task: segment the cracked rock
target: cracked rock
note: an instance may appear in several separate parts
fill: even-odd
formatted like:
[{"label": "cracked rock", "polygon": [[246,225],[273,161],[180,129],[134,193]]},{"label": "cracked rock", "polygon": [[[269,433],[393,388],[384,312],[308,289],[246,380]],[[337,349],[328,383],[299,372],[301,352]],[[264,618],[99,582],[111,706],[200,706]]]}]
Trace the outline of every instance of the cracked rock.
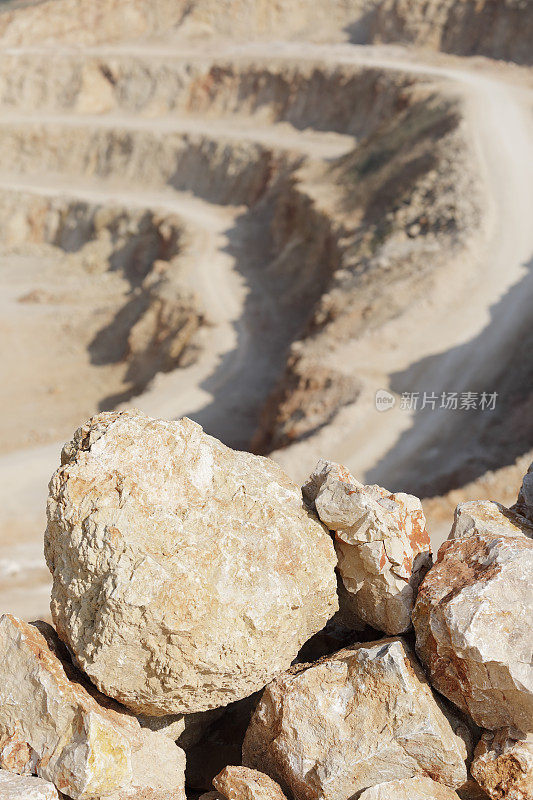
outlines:
[{"label": "cracked rock", "polygon": [[48,781],[35,777],[23,776],[0,769],[0,800],[59,800],[59,796],[57,791],[53,784]]},{"label": "cracked rock", "polygon": [[359,800],[459,800],[459,795],[453,790],[426,777],[418,776],[414,778],[385,782],[366,790],[360,795]]},{"label": "cracked rock", "polygon": [[479,726],[490,729],[513,726],[526,731],[533,730],[533,641],[531,636],[533,608],[533,591],[531,580],[533,565],[533,541],[522,535],[510,536],[495,535],[485,532],[445,542],[440,549],[437,562],[427,575],[420,588],[413,617],[418,654],[425,665],[435,688],[470,715]]},{"label": "cracked rock", "polygon": [[499,503],[488,501],[477,500],[460,503],[455,510],[454,522],[448,539],[455,539],[467,536],[486,533],[496,536],[517,536],[524,535],[533,539],[533,526],[527,524],[526,520],[516,515]]},{"label": "cracked rock", "polygon": [[243,744],[243,763],[266,773],[280,784],[283,791],[299,800],[346,800],[379,783],[426,775],[450,787],[460,787],[467,779],[466,761],[467,749],[461,737],[457,736],[434,696],[416,659],[401,639],[386,639],[376,642],[352,646],[313,664],[294,666],[267,686],[254,713]]},{"label": "cracked rock", "polygon": [[56,788],[75,800],[94,800],[103,796],[112,800],[185,800],[184,785],[185,758],[183,751],[165,736],[142,729],[135,718],[98,693],[69,662],[67,653],[52,628],[44,623],[27,624],[10,615],[4,615],[0,620],[0,760],[0,767],[21,774],[34,774],[54,784]]},{"label": "cracked rock", "polygon": [[411,615],[418,587],[431,562],[430,542],[420,501],[414,496],[402,493],[391,493],[376,485],[361,485],[342,465],[321,459],[308,481],[302,488],[304,498],[315,507],[321,521],[331,530],[335,531],[335,547],[338,558],[338,567],[345,587],[354,599],[349,608],[341,606],[345,616],[355,612],[359,620],[389,634],[397,634],[407,631],[411,626]]},{"label": "cracked rock", "polygon": [[484,733],[476,749],[475,756],[471,769],[474,778],[493,800],[499,800],[504,797],[508,800],[533,800],[533,734],[522,734],[514,729],[505,728],[495,732],[488,731]]},{"label": "cracked rock", "polygon": [[62,465],[51,479],[44,553],[53,576],[51,612],[60,637],[67,643],[77,662],[99,689],[137,713],[154,716],[194,712],[219,707],[252,693],[289,666],[304,642],[321,629],[338,608],[335,572],[336,558],[329,534],[303,504],[300,490],[272,460],[229,449],[190,420],[168,421],[152,419],[136,411],[102,413],[80,428],[62,453]]}]

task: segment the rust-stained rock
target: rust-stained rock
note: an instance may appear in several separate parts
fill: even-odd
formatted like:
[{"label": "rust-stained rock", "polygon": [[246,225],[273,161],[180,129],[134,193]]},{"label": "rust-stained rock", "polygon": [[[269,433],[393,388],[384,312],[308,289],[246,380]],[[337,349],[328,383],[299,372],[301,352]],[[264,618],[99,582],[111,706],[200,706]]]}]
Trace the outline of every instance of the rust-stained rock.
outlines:
[{"label": "rust-stained rock", "polygon": [[508,800],[533,800],[533,734],[522,734],[515,729],[505,728],[495,732],[488,731],[484,733],[476,749],[475,756],[471,769],[473,776],[493,800],[499,800],[504,797]]},{"label": "rust-stained rock", "polygon": [[474,534],[445,542],[440,549],[437,562],[428,574],[420,587],[413,618],[416,633],[417,651],[427,669],[432,683],[438,690],[471,716],[482,727],[494,729],[511,725],[523,730],[533,730],[533,692],[532,641],[533,590],[531,580],[533,565],[533,541],[524,536],[497,536],[487,532]]},{"label": "rust-stained rock", "polygon": [[338,557],[338,566],[345,588],[354,597],[349,609],[346,603],[340,604],[345,616],[355,612],[356,618],[388,634],[399,634],[411,628],[411,614],[419,584],[431,563],[430,542],[420,501],[414,496],[402,493],[392,493],[378,486],[361,484],[341,465],[321,459],[308,481],[302,488],[305,499],[315,507],[321,521],[335,532],[335,547]]},{"label": "rust-stained rock", "polygon": [[245,737],[243,748],[243,763],[266,773],[280,784],[282,790],[300,800],[347,800],[365,789],[388,780],[406,779],[418,775],[429,776],[450,787],[459,787],[468,779],[465,761],[467,750],[463,740],[455,734],[448,720],[435,699],[419,664],[401,639],[387,639],[376,642],[352,646],[310,665],[297,665],[270,683],[264,690]]},{"label": "rust-stained rock", "polygon": [[455,511],[454,520],[449,539],[461,538],[475,534],[486,533],[498,536],[518,536],[523,535],[533,538],[533,525],[529,525],[525,519],[517,516],[501,504],[491,501],[476,500],[463,502],[458,505]]},{"label": "rust-stained rock", "polygon": [[453,790],[426,777],[418,776],[412,778],[385,782],[366,790],[360,795],[359,800],[459,800],[459,795]]},{"label": "rust-stained rock", "polygon": [[59,796],[55,786],[50,782],[40,778],[20,775],[8,772],[0,768],[0,800],[58,800]]},{"label": "rust-stained rock", "polygon": [[53,577],[52,614],[59,634],[73,652],[78,663],[100,689],[138,713],[156,715],[196,712],[225,705],[257,690],[291,663],[303,643],[324,626],[338,608],[335,573],[336,559],[331,539],[317,519],[304,508],[299,488],[269,459],[231,450],[187,418],[177,421],[154,420],[136,411],[102,413],[78,430],[63,452],[62,465],[51,478],[45,551]]},{"label": "rust-stained rock", "polygon": [[268,776],[254,769],[242,766],[226,766],[213,780],[213,785],[220,795],[229,800],[287,800],[279,785]]},{"label": "rust-stained rock", "polygon": [[102,796],[115,800],[185,800],[184,787],[184,752],[165,736],[142,729],[137,720],[88,685],[80,674],[68,661],[68,655],[52,628],[44,623],[28,624],[5,614],[0,622],[0,767],[17,773],[34,774],[49,781],[74,800],[93,800]]}]

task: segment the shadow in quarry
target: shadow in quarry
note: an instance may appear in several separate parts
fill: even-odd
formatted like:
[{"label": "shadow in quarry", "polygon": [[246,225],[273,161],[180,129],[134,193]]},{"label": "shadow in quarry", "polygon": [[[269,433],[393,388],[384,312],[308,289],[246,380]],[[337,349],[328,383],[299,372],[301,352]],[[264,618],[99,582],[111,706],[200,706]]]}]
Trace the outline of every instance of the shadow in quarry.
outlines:
[{"label": "shadow in quarry", "polygon": [[[453,365],[453,384],[444,388],[446,392],[498,393],[494,410],[433,410],[427,408],[416,412],[411,426],[366,476],[367,482],[390,486],[422,496],[439,495],[478,478],[487,471],[509,465],[533,447],[533,321],[531,313],[531,298],[533,294],[533,258],[525,265],[528,271],[490,310],[490,322],[474,339],[444,352],[421,359],[406,370],[391,375],[390,389],[398,394],[420,391],[420,396],[433,391],[432,376],[440,386],[439,376]],[[494,362],[491,379],[483,379],[482,374],[488,359]],[[429,440],[432,444],[420,453],[417,442]],[[467,380],[462,377],[463,371],[471,375]],[[429,483],[426,475],[435,476]],[[441,401],[439,394],[436,409]]]},{"label": "shadow in quarry", "polygon": [[358,45],[366,45],[370,43],[374,25],[377,17],[377,6],[367,11],[343,29],[344,33],[348,35],[348,40],[351,44]]}]

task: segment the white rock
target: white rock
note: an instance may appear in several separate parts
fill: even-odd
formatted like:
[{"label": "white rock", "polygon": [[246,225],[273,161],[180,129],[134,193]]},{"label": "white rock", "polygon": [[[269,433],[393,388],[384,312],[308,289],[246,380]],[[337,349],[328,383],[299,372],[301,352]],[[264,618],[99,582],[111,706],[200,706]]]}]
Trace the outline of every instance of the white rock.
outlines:
[{"label": "white rock", "polygon": [[44,623],[28,624],[5,614],[0,621],[0,767],[22,774],[35,774],[53,783],[57,789],[75,800],[93,800],[102,796],[114,800],[184,800],[184,752],[165,736],[141,728],[137,720],[92,688],[68,661],[68,655],[51,628]]},{"label": "white rock", "polygon": [[455,734],[448,720],[436,701],[419,664],[400,639],[387,639],[347,648],[314,664],[294,666],[267,686],[256,709],[245,737],[243,748],[243,763],[266,773],[280,784],[282,790],[300,800],[345,800],[376,784],[421,775],[429,776],[451,787],[461,786],[467,779],[465,761],[467,750],[463,740]]},{"label": "white rock", "polygon": [[533,565],[533,541],[525,536],[497,536],[487,532],[474,534],[445,542],[439,550],[438,560],[421,585],[413,617],[416,634],[417,652],[427,668],[431,682],[438,690],[471,716],[478,725],[492,730],[509,725],[533,731],[533,639],[531,635],[533,620],[533,586],[531,580]]},{"label": "white rock", "polygon": [[518,517],[502,505],[496,502],[476,500],[460,503],[455,510],[454,522],[448,539],[454,539],[481,533],[487,533],[496,536],[518,536],[523,535],[533,538],[533,526],[528,525],[523,518]]},{"label": "white rock", "polygon": [[533,800],[533,734],[526,735],[512,729],[505,728],[495,732],[485,732],[476,748],[475,757],[471,767],[472,775],[489,796],[495,800],[502,798],[509,800]]},{"label": "white rock", "polygon": [[229,449],[188,419],[172,422],[152,419],[135,411],[100,414],[76,432],[74,439],[64,449],[61,466],[51,479],[45,552],[53,577],[52,614],[59,634],[96,686],[137,713],[153,715],[188,713],[221,706],[254,692],[291,663],[300,648],[337,610],[334,548],[326,530],[303,506],[300,490],[271,460]]},{"label": "white rock", "polygon": [[58,800],[59,796],[57,791],[53,784],[45,780],[36,777],[22,776],[0,769],[0,800]]},{"label": "white rock", "polygon": [[459,800],[459,795],[453,790],[426,777],[416,777],[408,779],[400,780],[383,783],[366,790],[360,795],[359,800]]},{"label": "white rock", "polygon": [[[356,481],[346,468],[333,462],[321,460],[308,481],[302,488],[305,499],[314,506],[322,522],[335,532],[335,547],[338,557],[338,567],[345,587],[354,598],[351,608],[355,610],[360,620],[388,634],[403,633],[411,627],[411,615],[418,587],[431,562],[430,541],[425,526],[425,519],[420,501],[414,496],[402,493],[393,494],[378,486],[365,486]],[[346,618],[351,610],[341,606]]]}]

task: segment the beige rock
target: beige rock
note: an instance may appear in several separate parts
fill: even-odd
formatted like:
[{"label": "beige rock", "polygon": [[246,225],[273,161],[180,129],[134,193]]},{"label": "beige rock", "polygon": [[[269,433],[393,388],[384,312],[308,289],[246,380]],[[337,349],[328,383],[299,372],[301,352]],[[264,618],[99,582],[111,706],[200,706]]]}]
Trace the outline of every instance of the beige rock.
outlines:
[{"label": "beige rock", "polygon": [[226,766],[213,780],[213,784],[216,790],[227,800],[287,800],[278,784],[268,776],[256,770],[243,766]]},{"label": "beige rock", "polygon": [[301,800],[345,800],[378,783],[421,775],[429,776],[451,787],[461,786],[467,778],[465,762],[467,751],[462,739],[455,735],[450,724],[435,699],[421,669],[414,656],[400,639],[387,639],[376,642],[352,646],[314,664],[295,666],[266,687],[250,723],[243,745],[243,763],[264,772],[280,783],[282,790]]},{"label": "beige rock", "polygon": [[364,791],[360,796],[359,800],[459,800],[457,793],[444,785],[438,783],[427,777],[418,776],[412,778],[382,783]]},{"label": "beige rock", "polygon": [[502,505],[497,502],[476,500],[460,503],[455,510],[454,522],[448,539],[454,539],[486,532],[495,536],[516,536],[525,535],[533,539],[533,526],[528,525],[523,518],[518,517]]},{"label": "beige rock", "polygon": [[22,776],[0,769],[0,800],[58,800],[59,796],[55,787],[52,783],[37,777]]},{"label": "beige rock", "polygon": [[182,749],[186,750],[196,744],[209,727],[222,713],[224,709],[213,709],[208,711],[185,715],[168,715],[160,717],[141,715],[136,715],[141,726],[163,734],[177,743]]},{"label": "beige rock", "polygon": [[505,728],[495,732],[486,731],[483,735],[476,749],[475,757],[471,769],[473,776],[493,800],[504,798],[508,800],[533,800],[533,734],[526,735],[512,729]]},{"label": "beige rock", "polygon": [[469,714],[480,726],[492,729],[512,725],[524,730],[533,730],[533,678],[532,657],[533,643],[531,635],[533,607],[531,572],[533,568],[533,541],[523,536],[497,536],[486,532],[444,542],[439,551],[438,560],[421,585],[413,617],[416,634],[417,652],[424,663],[434,687]]},{"label": "beige rock", "polygon": [[102,413],[78,430],[63,452],[62,465],[51,478],[45,553],[53,578],[52,613],[59,634],[96,686],[138,713],[156,715],[193,712],[218,707],[254,692],[291,663],[303,643],[322,627],[337,609],[335,554],[331,539],[320,523],[303,506],[300,490],[272,460],[232,450],[203,432],[200,426],[185,418],[176,422],[152,419],[137,412]]},{"label": "beige rock", "polygon": [[[411,627],[411,614],[419,584],[431,563],[430,542],[420,501],[414,496],[402,493],[392,494],[379,486],[363,486],[341,465],[332,462],[321,460],[302,490],[305,498],[314,505],[321,521],[336,532],[335,541],[339,570],[345,587],[354,597],[354,602],[350,604],[362,621],[389,634],[403,633]],[[351,609],[344,609],[345,616]]]},{"label": "beige rock", "polygon": [[513,506],[511,510],[519,514],[527,520],[533,523],[533,463],[532,463],[523,479],[522,485],[518,496],[517,503]]},{"label": "beige rock", "polygon": [[185,760],[183,751],[163,735],[142,729],[137,720],[89,686],[68,660],[68,655],[50,626],[43,623],[28,624],[5,614],[0,621],[0,650],[2,657],[0,668],[0,767],[19,773],[35,774],[53,783],[59,790],[75,800],[92,800],[104,796],[113,800],[184,800],[184,776]]}]

